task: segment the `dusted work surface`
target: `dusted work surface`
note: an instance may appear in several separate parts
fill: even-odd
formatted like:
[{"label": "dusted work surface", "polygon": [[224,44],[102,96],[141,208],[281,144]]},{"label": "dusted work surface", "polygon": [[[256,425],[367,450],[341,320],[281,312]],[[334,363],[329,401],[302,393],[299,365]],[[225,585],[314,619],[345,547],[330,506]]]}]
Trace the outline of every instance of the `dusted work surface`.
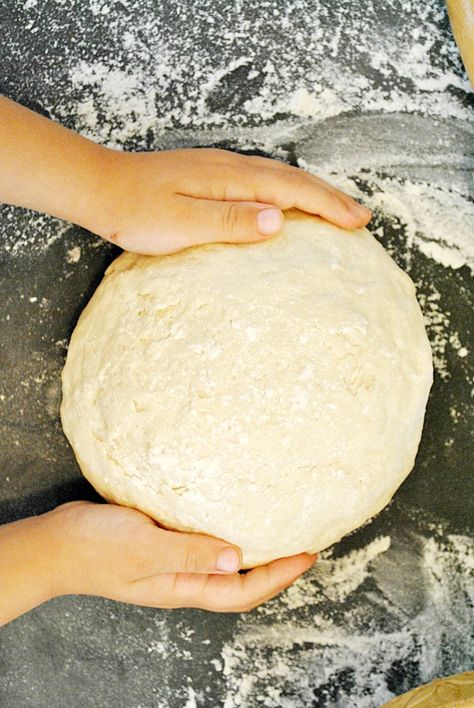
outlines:
[{"label": "dusted work surface", "polygon": [[[310,169],[364,200],[376,212],[369,228],[415,281],[434,352],[435,378],[416,467],[389,507],[371,523],[325,553],[313,570],[277,599],[246,615],[215,615],[193,610],[165,611],[137,608],[94,598],[61,598],[33,611],[0,631],[0,704],[8,708],[20,706],[143,706],[351,706],[371,708],[431,678],[467,670],[474,662],[472,627],[473,503],[472,459],[473,203],[474,102],[453,42],[443,4],[433,0],[422,5],[404,0],[324,3],[276,0],[259,3],[114,1],[68,2],[5,2],[1,6],[0,91],[108,145],[140,150],[211,144],[276,156]],[[116,251],[80,229],[47,217],[5,207],[0,209],[1,356],[0,520],[4,522],[46,510],[69,499],[95,497],[81,476],[59,424],[60,378],[67,342],[79,314]]]}]

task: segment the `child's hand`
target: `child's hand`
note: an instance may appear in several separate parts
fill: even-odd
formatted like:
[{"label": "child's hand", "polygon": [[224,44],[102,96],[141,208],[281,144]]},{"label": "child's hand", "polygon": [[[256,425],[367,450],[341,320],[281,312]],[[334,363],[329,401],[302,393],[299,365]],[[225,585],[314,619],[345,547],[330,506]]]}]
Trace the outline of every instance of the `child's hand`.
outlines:
[{"label": "child's hand", "polygon": [[171,252],[195,244],[220,241],[231,242],[255,241],[278,233],[283,223],[283,210],[293,207],[318,215],[349,230],[364,225],[370,220],[370,211],[324,181],[301,170],[272,159],[244,156],[219,149],[189,149],[156,153],[128,153],[109,151],[107,156],[103,155],[103,191],[97,195],[98,203],[94,211],[95,224],[91,227],[96,233],[130,251],[150,254]]},{"label": "child's hand", "polygon": [[283,222],[282,210],[294,207],[318,215],[347,229],[359,228],[370,220],[370,211],[322,180],[304,171],[275,160],[244,156],[218,149],[192,149],[151,153],[123,153],[100,146],[0,96],[0,201],[41,211],[74,222],[129,250],[149,254],[170,252],[198,243],[221,241],[232,242],[253,241],[276,234]]},{"label": "child's hand", "polygon": [[[277,594],[288,586],[314,563],[315,557],[305,554],[278,560],[250,571],[244,575],[237,573],[241,563],[239,550],[224,541],[204,535],[173,532],[160,528],[147,516],[133,509],[112,505],[102,505],[85,502],[74,502],[60,506],[42,517],[48,522],[51,547],[59,549],[51,566],[51,595],[88,594],[102,596],[124,602],[161,608],[194,607],[215,611],[232,612],[249,610]],[[224,565],[220,568],[219,558],[222,551]]]}]

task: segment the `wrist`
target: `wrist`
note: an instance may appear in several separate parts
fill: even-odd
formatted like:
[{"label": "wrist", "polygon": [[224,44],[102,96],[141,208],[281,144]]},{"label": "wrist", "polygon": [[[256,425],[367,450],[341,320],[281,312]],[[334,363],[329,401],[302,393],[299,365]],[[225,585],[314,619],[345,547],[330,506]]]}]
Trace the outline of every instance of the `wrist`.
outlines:
[{"label": "wrist", "polygon": [[91,581],[95,574],[94,562],[91,563],[91,544],[93,557],[96,538],[87,533],[87,520],[90,508],[97,506],[88,502],[76,501],[61,505],[44,515],[45,529],[45,538],[49,539],[49,590],[51,597],[72,594],[101,594],[96,592]]},{"label": "wrist", "polygon": [[99,210],[101,194],[107,187],[109,157],[113,152],[7,99],[0,97],[0,139],[2,162],[0,172],[0,201],[44,212],[94,230],[96,214]]},{"label": "wrist", "polygon": [[83,591],[78,582],[79,568],[76,567],[76,559],[74,530],[76,514],[74,508],[78,503],[73,501],[59,506],[39,517],[42,525],[41,534],[43,541],[48,546],[48,564],[44,569],[47,591],[51,598],[69,594],[79,594]]},{"label": "wrist", "polygon": [[24,519],[0,527],[1,580],[0,587],[0,625],[47,601],[55,596],[53,577],[54,539],[50,536],[49,526],[45,515]]},{"label": "wrist", "polygon": [[128,208],[130,193],[134,186],[129,183],[129,162],[132,154],[91,143],[89,164],[90,176],[87,184],[87,188],[82,194],[81,200],[76,202],[77,213],[72,215],[70,220],[104,239],[114,242],[118,241],[118,233],[122,228],[121,224]]},{"label": "wrist", "polygon": [[[117,161],[116,152],[108,148],[79,137],[81,142],[79,151],[71,154],[71,178],[61,196],[61,205],[63,212],[60,216],[66,220],[74,223],[98,235],[106,238],[108,233],[115,209],[115,202],[114,187],[116,170],[115,165]],[[76,159],[80,153],[80,159]]]}]

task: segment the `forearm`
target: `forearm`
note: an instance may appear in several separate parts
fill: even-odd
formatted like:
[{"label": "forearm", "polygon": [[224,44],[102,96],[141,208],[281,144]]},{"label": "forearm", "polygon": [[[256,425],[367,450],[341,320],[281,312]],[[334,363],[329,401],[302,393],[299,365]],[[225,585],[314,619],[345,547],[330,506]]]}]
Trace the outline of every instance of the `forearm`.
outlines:
[{"label": "forearm", "polygon": [[51,577],[51,570],[54,559],[54,547],[52,547],[48,525],[45,515],[26,519],[5,525],[0,527],[0,626],[8,622],[53,597]]},{"label": "forearm", "polygon": [[0,95],[0,202],[24,207],[44,212],[73,222],[92,230],[97,230],[97,207],[105,191],[109,156],[112,152],[13,102]]}]

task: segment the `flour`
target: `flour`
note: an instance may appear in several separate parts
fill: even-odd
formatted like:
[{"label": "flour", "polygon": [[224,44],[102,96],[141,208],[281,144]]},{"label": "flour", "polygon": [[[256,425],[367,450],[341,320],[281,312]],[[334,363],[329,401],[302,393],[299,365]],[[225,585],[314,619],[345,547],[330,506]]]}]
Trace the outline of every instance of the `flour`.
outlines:
[{"label": "flour", "polygon": [[27,254],[37,255],[48,250],[52,245],[62,238],[71,227],[68,223],[41,213],[26,211],[21,214],[20,219],[17,218],[19,212],[14,207],[6,206],[0,206],[0,220],[3,239],[2,248],[8,253],[14,256]]},{"label": "flour", "polygon": [[81,249],[79,246],[75,246],[67,251],[66,258],[67,262],[70,263],[78,263],[81,257]]},{"label": "flour", "polygon": [[415,247],[429,258],[444,266],[456,269],[466,265],[474,270],[474,203],[464,195],[451,189],[431,185],[427,183],[391,178],[381,179],[373,176],[374,180],[381,189],[366,201],[374,209],[380,209],[385,215],[402,219],[407,226],[407,237],[411,246]]},{"label": "flour", "polygon": [[[436,676],[454,673],[469,664],[474,648],[473,640],[465,630],[472,622],[471,605],[474,594],[474,545],[470,539],[459,535],[411,537],[400,534],[394,546],[388,537],[377,538],[367,546],[336,559],[330,553],[324,553],[313,569],[278,599],[241,619],[234,637],[223,647],[222,655],[225,684],[225,708],[258,706],[290,708],[306,705],[343,708],[374,708],[393,697],[398,674],[404,669],[408,676],[407,687],[428,681]],[[370,631],[360,631],[368,624]]]},{"label": "flour", "polygon": [[418,297],[424,313],[425,323],[430,340],[433,352],[433,363],[438,374],[444,381],[448,380],[450,376],[446,355],[446,351],[449,344],[459,345],[457,348],[458,352],[461,348],[458,332],[450,333],[450,322],[449,315],[441,309],[440,302],[441,296],[438,290],[431,284],[431,292],[427,295],[424,293],[419,294]]},{"label": "flour", "polygon": [[[369,163],[362,167],[353,165],[351,176],[315,164],[306,156],[299,158],[298,162],[301,167],[332,182],[336,186],[363,200],[370,209],[379,211],[385,221],[396,227],[404,229],[407,243],[406,265],[410,264],[413,247],[442,266],[457,269],[467,264],[474,271],[474,201],[470,198],[469,185],[465,194],[447,181],[443,184],[432,184],[428,182],[411,180],[397,174],[398,170],[392,167],[392,174],[380,174],[379,166],[372,167]],[[357,184],[361,179],[368,185],[370,192],[359,188]]]},{"label": "flour", "polygon": [[[466,630],[472,623],[472,606],[474,602],[474,542],[466,536],[452,533],[440,523],[426,524],[424,534],[403,530],[403,519],[398,520],[396,535],[376,535],[363,547],[351,543],[352,549],[342,553],[330,549],[322,554],[315,566],[281,595],[250,613],[240,615],[231,638],[224,641],[219,658],[199,654],[214,682],[219,681],[218,696],[224,708],[298,708],[309,705],[322,708],[375,708],[401,692],[440,676],[456,673],[470,665],[474,648],[474,639]],[[141,642],[145,649],[145,661],[158,676],[153,689],[156,705],[169,705],[170,677],[167,668],[172,665],[171,657],[186,666],[210,640],[198,640],[191,616],[173,625],[159,615],[153,615]],[[206,688],[192,686],[189,676],[175,695],[176,704],[191,708],[216,704]],[[71,625],[79,632],[89,605],[83,601],[80,613],[71,613]],[[136,608],[138,622],[143,610]],[[136,706],[152,707],[147,701]],[[421,512],[412,510],[419,520]]]},{"label": "flour", "polygon": [[191,686],[188,686],[188,699],[187,699],[185,704],[184,704],[183,708],[197,708],[196,695],[195,691],[194,690]]},{"label": "flour", "polygon": [[[186,5],[175,9],[175,33],[168,36],[163,32],[160,11],[147,11],[148,2],[140,3],[146,20],[146,35],[153,41],[145,46],[142,37],[142,23],[129,22],[123,35],[116,17],[108,15],[108,3],[95,1],[90,5],[93,15],[107,15],[107,30],[117,41],[115,65],[98,60],[69,67],[73,93],[79,89],[83,99],[74,105],[67,100],[50,107],[58,117],[75,115],[77,128],[112,144],[119,144],[148,132],[190,126],[194,129],[222,125],[244,126],[286,115],[302,118],[321,119],[355,110],[392,112],[413,111],[432,116],[453,116],[463,119],[472,118],[461,97],[470,90],[448,25],[444,8],[434,0],[422,4],[392,0],[385,4],[384,13],[379,13],[375,5],[367,7],[347,1],[333,6],[294,0],[283,5],[276,0],[267,1],[265,12],[254,14],[242,1],[227,5],[224,11],[208,2],[190,16]],[[391,14],[403,17],[403,33],[391,31]],[[349,60],[341,67],[339,56],[350,45]],[[135,14],[137,3],[130,2],[127,8],[130,19]],[[209,48],[220,48],[218,65]],[[305,57],[294,51],[294,45],[305,47]],[[446,101],[446,89],[454,90],[450,101]],[[250,97],[241,88],[246,83],[250,87]]]}]

